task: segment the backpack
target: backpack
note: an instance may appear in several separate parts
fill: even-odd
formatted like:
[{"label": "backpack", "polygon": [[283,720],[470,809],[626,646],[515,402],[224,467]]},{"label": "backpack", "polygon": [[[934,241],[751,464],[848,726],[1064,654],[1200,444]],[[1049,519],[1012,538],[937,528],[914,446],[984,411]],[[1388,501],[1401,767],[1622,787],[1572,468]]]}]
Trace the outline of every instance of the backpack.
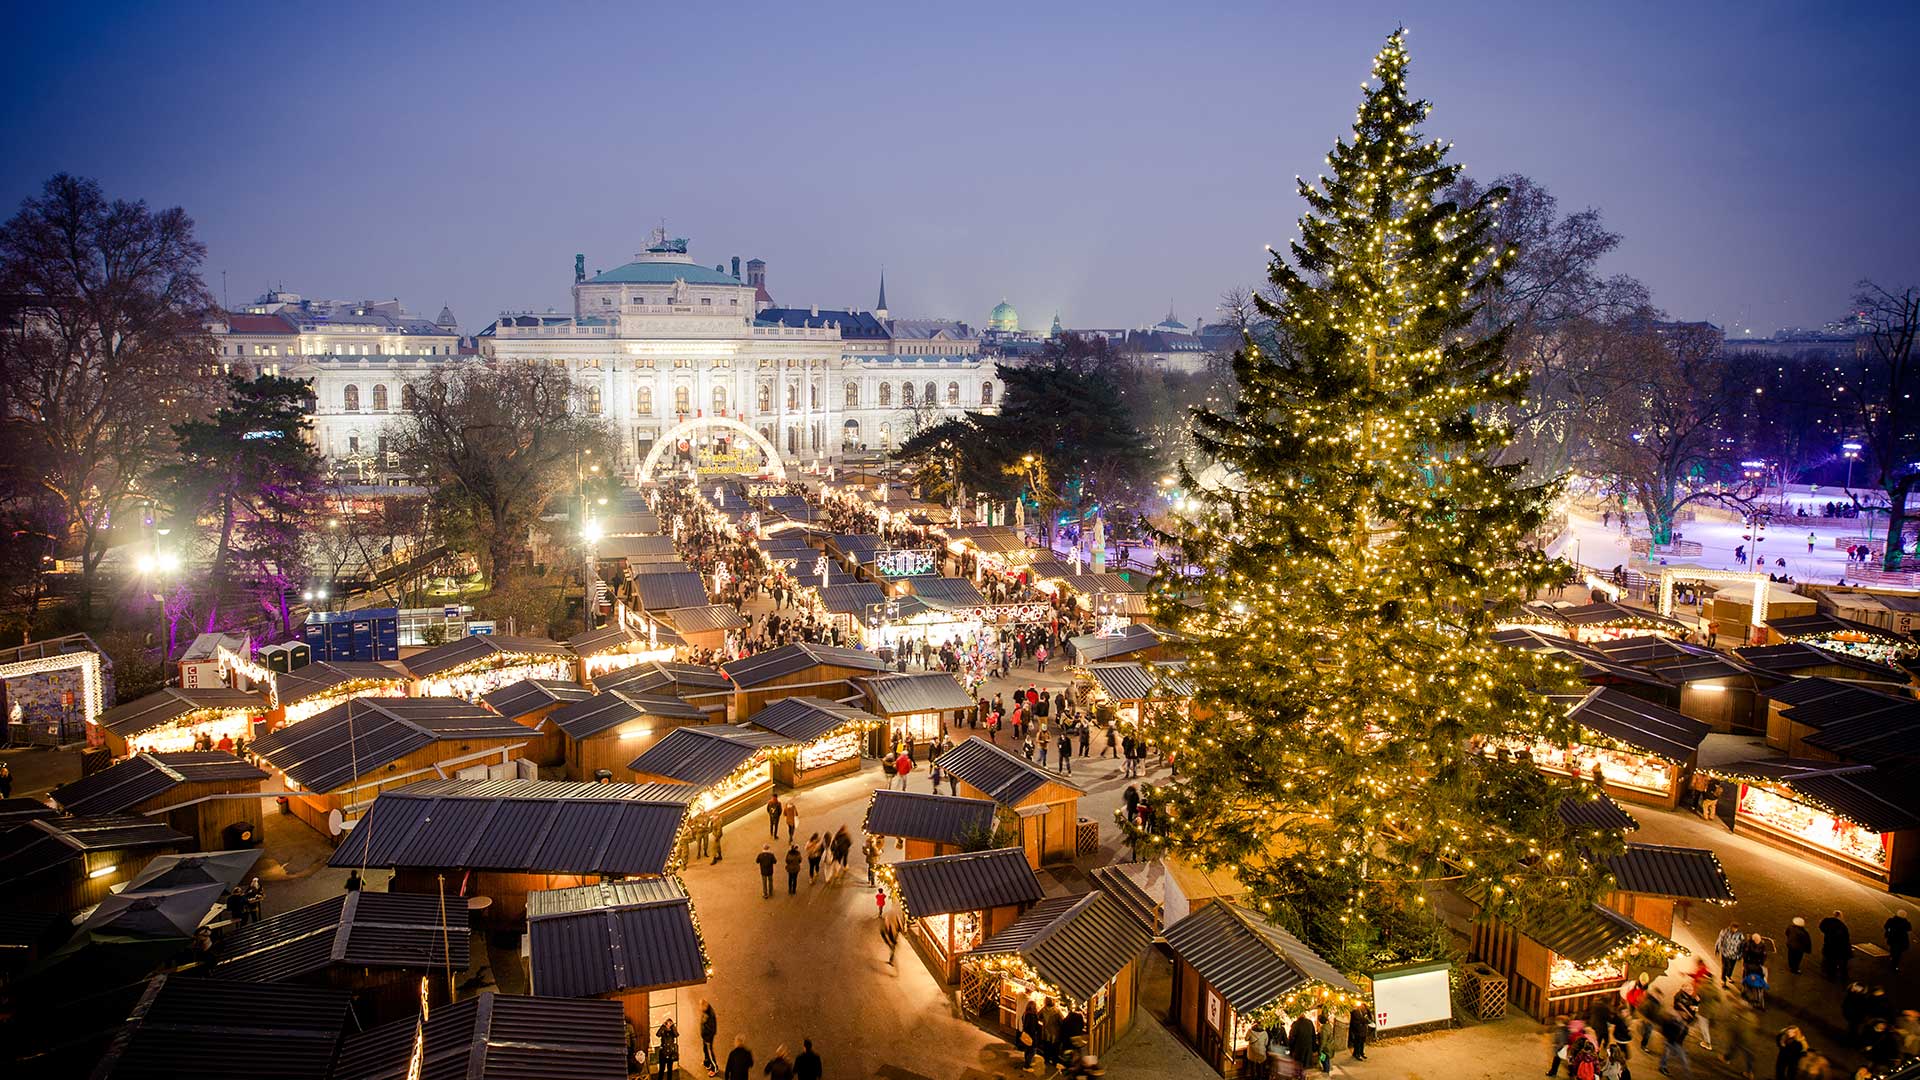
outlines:
[{"label": "backpack", "polygon": [[1594,1063],[1591,1058],[1584,1058],[1576,1065],[1575,1074],[1577,1080],[1595,1080],[1595,1072]]}]

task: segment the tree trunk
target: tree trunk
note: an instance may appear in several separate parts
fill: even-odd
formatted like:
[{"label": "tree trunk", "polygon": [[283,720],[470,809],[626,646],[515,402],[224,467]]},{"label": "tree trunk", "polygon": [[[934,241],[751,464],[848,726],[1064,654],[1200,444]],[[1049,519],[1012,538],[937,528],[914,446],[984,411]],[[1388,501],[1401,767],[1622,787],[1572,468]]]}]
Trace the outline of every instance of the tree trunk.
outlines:
[{"label": "tree trunk", "polygon": [[1916,481],[1920,479],[1920,474],[1906,476],[1888,491],[1889,499],[1889,519],[1883,556],[1883,570],[1896,571],[1901,570],[1904,547],[1904,524],[1907,519],[1906,506],[1908,497]]}]

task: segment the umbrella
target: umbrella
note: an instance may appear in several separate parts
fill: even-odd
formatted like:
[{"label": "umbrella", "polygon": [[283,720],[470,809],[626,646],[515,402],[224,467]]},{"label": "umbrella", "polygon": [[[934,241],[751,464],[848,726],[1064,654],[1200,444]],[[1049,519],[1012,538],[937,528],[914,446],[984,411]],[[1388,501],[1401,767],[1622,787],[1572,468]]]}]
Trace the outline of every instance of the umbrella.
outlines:
[{"label": "umbrella", "polygon": [[123,890],[122,895],[145,892],[175,889],[191,885],[218,884],[230,890],[248,878],[261,853],[256,848],[226,851],[159,856],[153,859]]},{"label": "umbrella", "polygon": [[217,882],[172,889],[128,892],[109,897],[100,904],[81,926],[75,941],[191,939],[227,890],[227,886]]}]

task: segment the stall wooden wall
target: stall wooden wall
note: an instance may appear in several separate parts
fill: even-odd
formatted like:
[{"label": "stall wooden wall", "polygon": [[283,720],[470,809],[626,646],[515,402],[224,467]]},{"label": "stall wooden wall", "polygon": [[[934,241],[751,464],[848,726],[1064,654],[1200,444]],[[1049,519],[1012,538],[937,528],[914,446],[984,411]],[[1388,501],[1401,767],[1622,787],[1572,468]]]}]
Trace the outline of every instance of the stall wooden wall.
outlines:
[{"label": "stall wooden wall", "polygon": [[818,664],[752,687],[735,690],[731,717],[736,722],[745,721],[773,702],[795,696],[813,696],[834,700],[850,696],[857,691],[850,680],[875,674],[873,670],[829,664]]},{"label": "stall wooden wall", "polygon": [[224,835],[229,825],[244,823],[252,828],[251,847],[263,843],[264,819],[263,798],[257,792],[259,780],[250,784],[256,791],[229,797],[214,796],[188,806],[178,806],[167,811],[166,818],[171,827],[194,837],[199,851],[219,851],[229,847]]},{"label": "stall wooden wall", "polygon": [[565,747],[566,775],[568,779],[591,781],[599,769],[607,769],[617,778],[630,773],[630,763],[676,727],[701,725],[687,721],[646,716],[633,719],[584,739],[563,736]]},{"label": "stall wooden wall", "polygon": [[[191,851],[187,843],[138,849],[85,852],[59,867],[38,875],[10,892],[5,901],[9,909],[65,914],[98,904],[113,893],[114,886],[127,882],[137,875],[157,856]],[[112,872],[97,878],[87,877],[89,870],[107,866],[115,867]]]},{"label": "stall wooden wall", "polygon": [[1756,690],[1746,686],[1707,683],[1721,688],[1717,690],[1703,690],[1700,684],[1682,685],[1678,712],[1707,724],[1717,733],[1762,732],[1767,724],[1758,707]]},{"label": "stall wooden wall", "polygon": [[[350,818],[354,816],[345,809],[349,803],[364,806],[384,791],[396,789],[416,782],[442,778],[434,767],[441,766],[449,779],[458,771],[481,764],[497,764],[517,756],[516,752],[527,744],[524,736],[497,738],[474,738],[458,741],[446,740],[428,744],[377,771],[364,776],[347,790],[328,792],[295,792],[288,795],[290,806],[295,816],[325,836],[329,836],[328,813],[337,808]],[[485,758],[471,757],[484,751],[489,752]]]}]

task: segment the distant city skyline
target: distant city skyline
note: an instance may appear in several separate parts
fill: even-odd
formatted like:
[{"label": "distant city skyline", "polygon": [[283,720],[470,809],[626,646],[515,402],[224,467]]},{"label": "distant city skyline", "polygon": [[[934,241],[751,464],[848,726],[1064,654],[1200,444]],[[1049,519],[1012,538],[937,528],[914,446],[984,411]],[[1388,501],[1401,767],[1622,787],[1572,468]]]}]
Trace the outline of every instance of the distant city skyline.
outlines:
[{"label": "distant city skyline", "polygon": [[872,307],[884,266],[892,311],[985,322],[994,303],[1010,300],[1026,329],[1145,326],[1172,310],[1189,325],[1211,315],[1221,291],[1263,279],[1263,244],[1285,245],[1300,209],[1292,176],[1313,174],[1350,119],[1372,52],[1409,13],[1413,90],[1437,104],[1426,131],[1451,141],[1472,176],[1526,172],[1572,209],[1595,205],[1625,241],[1603,268],[1641,278],[1672,317],[1755,329],[1816,327],[1843,315],[1856,278],[1920,278],[1920,226],[1907,211],[1920,149],[1885,134],[1908,124],[1903,51],[1920,21],[1907,4],[1801,9],[1764,5],[1483,5],[1440,13],[1355,3],[1338,8],[1108,6],[1077,12],[983,5],[906,15],[896,6],[709,16],[689,11],[327,6],[323,17],[297,17],[250,6],[158,9],[112,4],[38,9],[16,21],[0,80],[9,101],[0,189],[6,213],[60,170],[97,177],[110,195],[187,208],[209,249],[205,278],[236,307],[272,286],[330,299],[395,298],[428,317],[449,305],[470,333],[504,310],[567,308],[575,252],[591,272],[627,262],[660,220],[707,266],[763,257],[772,295],[785,306]]}]

